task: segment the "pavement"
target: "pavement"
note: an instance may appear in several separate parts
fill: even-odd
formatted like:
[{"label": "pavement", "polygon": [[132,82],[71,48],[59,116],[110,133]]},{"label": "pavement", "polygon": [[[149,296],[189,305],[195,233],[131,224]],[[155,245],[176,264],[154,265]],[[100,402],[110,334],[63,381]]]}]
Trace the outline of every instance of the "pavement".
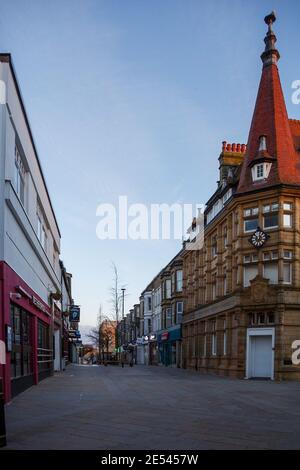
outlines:
[{"label": "pavement", "polygon": [[193,371],[172,368],[152,366],[116,367],[70,365],[65,372],[58,373],[16,397],[6,408],[8,449],[89,450],[139,450],[260,449],[300,449],[300,382],[247,381],[200,374]]}]

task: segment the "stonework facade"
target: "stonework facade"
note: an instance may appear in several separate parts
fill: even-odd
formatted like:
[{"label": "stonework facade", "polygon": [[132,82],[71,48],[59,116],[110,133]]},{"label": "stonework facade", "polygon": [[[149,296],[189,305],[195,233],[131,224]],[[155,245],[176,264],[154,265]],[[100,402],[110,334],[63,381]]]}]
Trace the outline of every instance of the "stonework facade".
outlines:
[{"label": "stonework facade", "polygon": [[224,143],[220,157],[220,180],[216,191],[208,202],[205,210],[204,243],[201,249],[185,251],[183,255],[183,276],[185,302],[183,324],[183,366],[201,371],[243,378],[300,379],[300,368],[292,363],[292,342],[300,339],[300,122],[288,119],[277,67],[279,54],[275,46],[276,38],[271,26],[276,18],[270,14],[265,20],[268,25],[268,30],[265,40],[266,47],[262,56],[263,70],[247,145]]}]

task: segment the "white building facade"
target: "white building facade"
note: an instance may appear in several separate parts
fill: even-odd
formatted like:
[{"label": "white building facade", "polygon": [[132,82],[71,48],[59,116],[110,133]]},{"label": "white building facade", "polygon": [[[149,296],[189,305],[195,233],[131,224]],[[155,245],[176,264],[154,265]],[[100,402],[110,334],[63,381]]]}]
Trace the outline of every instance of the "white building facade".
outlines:
[{"label": "white building facade", "polygon": [[0,339],[6,340],[6,362],[3,375],[6,402],[16,394],[52,373],[53,367],[53,335],[59,345],[60,341],[57,331],[61,331],[60,314],[60,305],[61,275],[59,263],[60,245],[60,233],[48,192],[31,131],[10,55],[0,53],[0,280],[1,302],[0,319]]}]

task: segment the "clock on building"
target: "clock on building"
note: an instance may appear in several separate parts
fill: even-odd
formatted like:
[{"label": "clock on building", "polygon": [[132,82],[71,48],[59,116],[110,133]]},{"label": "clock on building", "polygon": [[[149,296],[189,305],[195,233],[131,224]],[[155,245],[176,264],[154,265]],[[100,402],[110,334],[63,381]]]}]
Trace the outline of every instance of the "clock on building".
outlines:
[{"label": "clock on building", "polygon": [[269,235],[262,230],[261,231],[260,227],[257,227],[256,231],[252,234],[249,240],[251,244],[257,248],[259,248],[263,246],[269,237]]}]

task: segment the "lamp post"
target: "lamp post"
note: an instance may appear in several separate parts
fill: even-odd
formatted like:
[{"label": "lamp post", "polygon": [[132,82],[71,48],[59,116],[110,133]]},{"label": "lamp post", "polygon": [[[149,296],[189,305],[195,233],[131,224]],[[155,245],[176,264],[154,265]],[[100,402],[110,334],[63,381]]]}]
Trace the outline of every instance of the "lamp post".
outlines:
[{"label": "lamp post", "polygon": [[123,287],[121,290],[122,290],[122,323],[121,340],[123,344],[124,342],[124,314],[125,298],[125,292],[126,288]]}]

